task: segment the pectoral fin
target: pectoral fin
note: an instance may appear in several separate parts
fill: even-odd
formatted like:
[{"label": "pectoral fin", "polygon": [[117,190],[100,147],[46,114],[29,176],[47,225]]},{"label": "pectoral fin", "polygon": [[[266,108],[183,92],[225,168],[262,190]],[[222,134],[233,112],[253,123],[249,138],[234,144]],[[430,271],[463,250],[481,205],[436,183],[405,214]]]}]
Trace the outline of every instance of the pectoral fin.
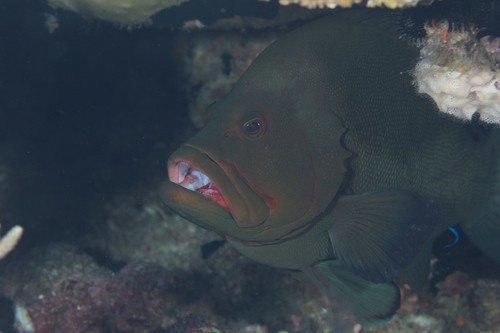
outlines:
[{"label": "pectoral fin", "polygon": [[376,282],[386,282],[394,280],[400,270],[407,266],[417,254],[436,226],[438,219],[439,213],[435,203],[420,196],[414,192],[390,190],[373,192],[364,194],[341,197],[334,209],[333,216],[334,220],[333,227],[328,231],[335,256],[354,272],[369,281]]},{"label": "pectoral fin", "polygon": [[338,260],[330,260],[321,262],[313,266],[310,272],[306,272],[317,285],[326,292],[333,302],[339,303],[341,309],[346,309],[354,316],[356,321],[362,324],[371,325],[375,325],[384,323],[390,319],[398,309],[400,305],[400,295],[399,288],[393,283],[373,283],[362,278],[353,273]]},{"label": "pectoral fin", "polygon": [[422,248],[422,249],[415,257],[412,261],[411,264],[404,268],[398,275],[398,283],[405,283],[411,286],[412,291],[417,293],[421,292],[426,285],[429,279],[430,270],[431,266],[431,248],[432,242],[427,242]]}]

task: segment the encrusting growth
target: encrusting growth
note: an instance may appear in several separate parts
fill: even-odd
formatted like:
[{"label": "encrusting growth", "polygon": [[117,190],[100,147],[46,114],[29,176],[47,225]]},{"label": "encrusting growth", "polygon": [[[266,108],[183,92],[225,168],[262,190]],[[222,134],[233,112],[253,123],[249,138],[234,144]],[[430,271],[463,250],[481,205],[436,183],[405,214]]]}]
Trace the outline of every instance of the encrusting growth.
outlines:
[{"label": "encrusting growth", "polygon": [[[280,0],[280,5],[298,4],[301,6],[309,8],[334,8],[338,6],[341,7],[351,7],[362,3],[362,0]],[[384,7],[394,9],[415,6],[419,3],[425,1],[417,0],[368,0],[365,7]],[[426,1],[427,4],[431,1]]]},{"label": "encrusting growth", "polygon": [[421,58],[414,73],[419,93],[428,94],[436,103],[440,111],[450,114],[459,119],[470,120],[475,115],[485,122],[492,123],[500,123],[500,68],[498,64],[500,60],[500,38],[489,36],[482,37],[478,43],[476,36],[477,31],[473,29],[450,29],[449,25],[446,21],[426,25],[427,36],[421,48]]}]

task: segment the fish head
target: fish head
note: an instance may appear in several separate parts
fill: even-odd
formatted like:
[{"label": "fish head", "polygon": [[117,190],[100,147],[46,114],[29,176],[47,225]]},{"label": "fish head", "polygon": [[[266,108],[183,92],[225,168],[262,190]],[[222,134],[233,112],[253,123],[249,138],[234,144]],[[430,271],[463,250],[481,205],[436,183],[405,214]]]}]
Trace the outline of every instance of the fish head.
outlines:
[{"label": "fish head", "polygon": [[302,230],[332,202],[345,176],[344,162],[349,154],[341,145],[341,137],[345,131],[341,122],[330,109],[329,90],[323,88],[323,83],[318,81],[318,76],[323,75],[323,69],[312,70],[313,64],[303,63],[303,56],[288,61],[281,53],[281,48],[272,45],[258,57],[236,85],[224,98],[210,106],[208,111],[211,115],[205,127],[173,153],[168,161],[169,181],[163,191],[163,199],[169,207],[192,222],[231,238],[252,242],[274,242],[293,235]]},{"label": "fish head", "polygon": [[[272,91],[246,88],[240,89],[211,106],[211,117],[204,128],[175,151],[168,160],[168,174],[170,182],[163,188],[163,197],[168,206],[190,221],[229,237],[250,242],[271,242],[282,238],[302,228],[325,208],[326,203],[331,201],[344,174],[337,175],[339,179],[332,185],[325,179],[336,178],[331,169],[320,172],[327,167],[318,167],[322,159],[308,132],[314,132],[318,127],[302,123],[296,112],[292,112],[299,104],[294,98],[277,100]],[[327,192],[329,198],[320,198]],[[327,190],[323,186],[333,186]],[[310,121],[310,115],[305,121]]]}]

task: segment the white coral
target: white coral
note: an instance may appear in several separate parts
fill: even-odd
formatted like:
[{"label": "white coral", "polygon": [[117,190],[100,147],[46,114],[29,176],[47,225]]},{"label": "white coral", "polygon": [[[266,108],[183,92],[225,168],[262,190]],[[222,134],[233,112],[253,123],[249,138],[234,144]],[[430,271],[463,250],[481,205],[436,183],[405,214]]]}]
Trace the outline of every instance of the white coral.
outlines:
[{"label": "white coral", "polygon": [[15,225],[12,229],[10,229],[8,233],[1,238],[0,239],[0,260],[4,258],[8,253],[12,251],[17,244],[22,235],[23,231],[23,227]]},{"label": "white coral", "polygon": [[435,102],[441,112],[447,113],[464,120],[470,120],[474,114],[478,114],[482,121],[500,124],[500,69],[497,64],[500,57],[500,39],[491,37],[484,38],[478,43],[473,29],[467,29],[456,31],[450,31],[447,21],[426,26],[427,35],[421,50],[421,58],[414,71],[418,92],[429,95]]},{"label": "white coral", "polygon": [[189,0],[48,0],[50,5],[54,7],[72,11],[88,18],[103,20],[125,26],[133,26],[147,23],[150,21],[150,17],[163,9],[170,7],[179,5]]},{"label": "white coral", "polygon": [[[301,6],[309,8],[334,8],[338,6],[343,7],[351,7],[354,5],[362,4],[363,0],[279,0],[280,5],[298,4]],[[421,1],[419,0],[369,0],[366,4],[367,7],[386,7],[392,9],[415,6]],[[429,1],[425,2],[429,4]]]},{"label": "white coral", "polygon": [[443,66],[436,65],[427,60],[423,60],[417,65],[416,74],[419,79],[418,84],[418,88],[419,92],[428,94],[432,97],[441,111],[462,119],[471,119],[476,112],[480,114],[480,119],[487,122],[496,123],[500,123],[500,74],[485,68],[472,68],[465,72],[455,71]]},{"label": "white coral", "polygon": [[407,7],[412,7],[417,5],[420,1],[421,0],[369,0],[367,3],[367,7],[386,7],[392,9],[402,8]]}]

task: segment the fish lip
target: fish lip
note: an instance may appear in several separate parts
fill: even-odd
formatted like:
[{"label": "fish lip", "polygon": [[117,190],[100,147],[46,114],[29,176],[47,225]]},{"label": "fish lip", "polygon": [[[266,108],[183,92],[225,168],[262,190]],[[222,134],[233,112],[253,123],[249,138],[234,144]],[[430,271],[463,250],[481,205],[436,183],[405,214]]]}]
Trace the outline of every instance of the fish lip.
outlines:
[{"label": "fish lip", "polygon": [[225,232],[228,228],[230,229],[236,224],[232,223],[234,220],[228,211],[213,201],[196,192],[185,188],[171,181],[167,181],[161,188],[161,194],[163,201],[169,209],[186,219],[206,229],[212,230],[216,232]]},{"label": "fish lip", "polygon": [[[170,163],[168,163],[168,173],[169,181],[193,192],[200,194],[204,197],[213,201],[223,208],[229,211],[229,207],[228,207],[224,197],[217,184],[206,172],[191,161],[181,158],[176,158]],[[208,186],[212,189],[213,192],[217,192],[221,198],[218,200],[214,199],[198,190]],[[190,177],[197,180],[189,182]],[[213,160],[208,156],[210,160]]]},{"label": "fish lip", "polygon": [[[171,155],[167,163],[169,176],[170,181],[176,185],[179,180],[179,163],[183,162],[188,164],[208,177],[217,188],[224,199],[226,207],[222,206],[200,193],[194,192],[200,200],[209,200],[226,213],[230,215],[240,228],[246,228],[255,227],[264,223],[269,214],[268,208],[262,200],[256,193],[249,189],[239,175],[230,165],[219,160],[213,157],[210,153],[199,147],[189,143],[185,143]],[[248,208],[257,206],[257,209]]]}]

